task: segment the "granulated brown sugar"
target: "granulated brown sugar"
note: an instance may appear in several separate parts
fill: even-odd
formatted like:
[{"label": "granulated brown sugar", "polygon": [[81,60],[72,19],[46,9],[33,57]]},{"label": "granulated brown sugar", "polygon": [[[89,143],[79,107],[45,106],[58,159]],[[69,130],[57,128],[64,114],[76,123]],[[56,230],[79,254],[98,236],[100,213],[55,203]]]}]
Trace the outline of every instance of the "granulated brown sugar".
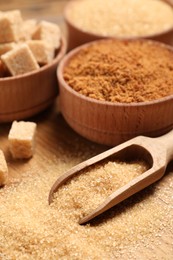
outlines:
[{"label": "granulated brown sugar", "polygon": [[[118,181],[127,181],[126,171],[128,170],[130,178],[146,169],[144,164],[133,163],[127,166],[121,163],[108,163],[102,175],[101,169],[96,171],[96,178],[90,173],[84,174],[64,185],[57,193],[54,203],[49,206],[47,200],[48,193],[52,184],[59,175],[72,166],[90,155],[92,147],[86,147],[86,144],[74,145],[72,150],[67,151],[59,142],[56,152],[56,156],[52,157],[51,149],[44,154],[39,155],[47,162],[40,172],[37,167],[32,167],[32,160],[28,171],[25,171],[22,181],[0,190],[0,257],[4,260],[37,260],[52,260],[65,259],[78,260],[89,259],[93,260],[98,259],[133,259],[137,252],[151,250],[153,239],[159,249],[160,243],[160,239],[165,229],[172,231],[171,197],[169,196],[172,188],[171,181],[169,186],[154,185],[132,198],[119,205],[103,215],[91,225],[79,226],[78,220],[82,212],[95,206],[95,198],[99,203],[99,196],[102,200],[109,190],[110,182],[113,188],[118,187]],[[91,196],[88,202],[85,197],[88,194],[86,188],[90,188],[93,196],[93,204],[91,204]],[[122,173],[116,179],[113,173]],[[33,160],[38,161],[38,154],[35,154]],[[171,256],[167,254],[167,260],[172,260]],[[114,182],[111,183],[109,179],[112,175]],[[153,250],[152,255],[152,259],[156,258]],[[113,166],[114,170],[108,173]],[[96,184],[96,192],[94,187]],[[104,186],[107,190],[103,189]]]},{"label": "granulated brown sugar", "polygon": [[[63,207],[69,207],[69,205],[73,205],[80,218],[84,216],[92,210],[94,209],[108,197],[111,194],[116,190],[126,184],[131,180],[147,170],[147,165],[143,162],[132,162],[134,163],[116,162],[108,161],[108,162],[92,166],[88,169],[84,170],[80,175],[73,178],[67,185],[63,185],[57,192],[56,197],[63,197],[64,202]],[[59,209],[59,199],[57,205]]]},{"label": "granulated brown sugar", "polygon": [[82,30],[97,34],[97,35],[125,37],[149,35],[159,33],[166,30],[171,28],[173,25],[173,11],[170,5],[169,5],[163,1],[147,0],[108,0],[103,2],[103,0],[82,0],[72,3],[66,13],[68,20],[78,28]]},{"label": "granulated brown sugar", "polygon": [[173,52],[162,45],[146,41],[133,41],[129,42],[119,41],[101,41],[96,44],[92,44],[81,50],[70,59],[64,70],[64,80],[76,91],[91,98],[105,101],[130,103],[135,102],[140,102],[156,100],[169,95],[173,94]]}]

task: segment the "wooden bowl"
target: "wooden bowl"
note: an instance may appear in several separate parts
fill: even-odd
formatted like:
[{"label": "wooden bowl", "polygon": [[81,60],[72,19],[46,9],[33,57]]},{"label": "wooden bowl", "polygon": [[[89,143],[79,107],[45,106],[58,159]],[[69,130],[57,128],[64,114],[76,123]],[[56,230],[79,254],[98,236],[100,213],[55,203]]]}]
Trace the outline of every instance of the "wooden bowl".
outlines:
[{"label": "wooden bowl", "polygon": [[[102,144],[113,146],[139,135],[143,135],[153,137],[159,136],[171,130],[173,126],[173,95],[168,96],[154,101],[134,103],[116,103],[105,101],[101,101],[82,95],[71,88],[64,79],[63,72],[65,67],[73,56],[77,54],[80,49],[85,48],[91,44],[97,44],[97,41],[83,45],[77,48],[68,53],[62,60],[57,71],[57,75],[59,83],[60,101],[60,107],[62,115],[70,126],[78,133],[89,140]],[[170,46],[164,45],[167,48],[173,50]],[[161,43],[152,42],[159,45]]]},{"label": "wooden bowl", "polygon": [[58,93],[57,83],[56,72],[57,67],[62,57],[65,55],[67,47],[66,45],[66,41],[63,37],[60,49],[57,55],[51,64],[46,65],[42,67],[38,70],[22,75],[3,78],[0,78],[0,122],[11,122],[9,121],[24,119],[34,115],[40,112],[49,106],[54,100]]},{"label": "wooden bowl", "polygon": [[[71,0],[66,6],[64,10],[64,18],[67,30],[68,44],[68,50],[71,50],[76,47],[83,44],[100,39],[112,38],[112,36],[105,36],[93,33],[92,32],[83,30],[83,28],[79,27],[74,24],[74,22],[69,19],[68,13],[72,8],[72,6],[78,4],[78,0]],[[162,31],[162,32],[151,35],[147,35],[140,37],[124,37],[124,38],[116,36],[116,34],[114,38],[121,39],[129,39],[127,40],[138,38],[149,39],[158,41],[171,45],[173,44],[173,25],[170,29]],[[160,0],[165,2],[168,4],[173,8],[173,4],[172,0]]]}]

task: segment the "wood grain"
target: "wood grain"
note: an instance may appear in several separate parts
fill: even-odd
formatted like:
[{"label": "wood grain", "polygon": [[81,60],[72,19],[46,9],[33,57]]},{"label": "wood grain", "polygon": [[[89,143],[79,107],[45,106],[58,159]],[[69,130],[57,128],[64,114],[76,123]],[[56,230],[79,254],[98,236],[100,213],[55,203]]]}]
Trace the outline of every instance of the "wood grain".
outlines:
[{"label": "wood grain", "polygon": [[[31,167],[35,169],[35,171],[49,171],[51,166],[54,171],[58,166],[58,159],[54,160],[55,156],[59,156],[63,153],[70,154],[69,158],[77,156],[76,150],[80,151],[80,156],[77,160],[81,161],[87,159],[86,155],[84,156],[86,150],[89,151],[87,156],[90,157],[108,149],[104,146],[97,145],[84,139],[74,132],[66,123],[60,114],[58,113],[59,109],[59,102],[58,98],[56,103],[46,111],[35,117],[30,119],[38,124],[37,137],[37,143],[35,155],[30,161],[14,161],[9,153],[8,134],[11,124],[0,124],[0,149],[3,150],[8,163],[10,180],[8,186],[15,182],[19,182],[23,177],[23,173],[28,171]],[[42,19],[44,18],[52,21],[56,21],[62,23],[62,11],[67,1],[54,1],[40,0],[36,1],[30,0],[24,1],[20,0],[17,1],[9,0],[7,5],[5,1],[0,1],[0,10],[4,10],[18,8],[22,10],[24,17],[29,18],[33,17],[38,19]],[[132,259],[144,259],[171,260],[173,255],[173,227],[171,222],[168,229],[166,225],[162,237],[157,237],[153,240],[148,242],[148,247],[142,249],[140,248],[136,248]],[[169,187],[167,197],[167,199],[161,202],[164,207],[173,203],[172,198],[172,191],[171,193],[173,182],[173,167],[168,168],[166,176],[157,184],[157,187],[162,190],[166,187]],[[173,216],[173,212],[170,210],[170,220]],[[127,259],[125,254],[122,259]],[[61,153],[56,152],[61,149]],[[158,198],[159,201],[162,198]]]}]

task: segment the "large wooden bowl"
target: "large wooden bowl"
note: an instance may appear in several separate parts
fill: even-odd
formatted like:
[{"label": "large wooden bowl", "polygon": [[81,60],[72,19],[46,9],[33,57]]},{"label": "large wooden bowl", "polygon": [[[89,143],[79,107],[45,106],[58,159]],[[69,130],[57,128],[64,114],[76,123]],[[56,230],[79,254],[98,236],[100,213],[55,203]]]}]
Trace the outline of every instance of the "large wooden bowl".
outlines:
[{"label": "large wooden bowl", "polygon": [[30,73],[13,77],[0,78],[0,122],[11,122],[9,121],[24,119],[34,115],[40,112],[49,106],[54,100],[58,93],[56,70],[61,58],[65,55],[67,47],[66,44],[66,40],[62,37],[61,45],[60,49],[57,55],[51,64],[46,65],[39,69]]},{"label": "large wooden bowl", "polygon": [[[64,18],[67,30],[68,42],[68,50],[71,50],[76,47],[86,43],[100,39],[103,39],[110,38],[110,36],[105,36],[90,32],[91,31],[82,30],[84,29],[80,27],[75,25],[73,21],[69,18],[68,13],[72,8],[73,5],[77,5],[79,1],[80,0],[71,0],[66,6],[64,10]],[[124,39],[132,39],[138,38],[149,39],[158,41],[171,45],[173,44],[173,25],[171,28],[163,31],[162,32],[151,35],[147,35],[140,37],[125,37]],[[173,1],[171,0],[160,0],[165,2],[168,4],[173,8]],[[115,38],[119,39],[121,38],[115,35],[114,39]],[[93,3],[94,5],[94,0]]]},{"label": "large wooden bowl", "polygon": [[[161,135],[172,129],[173,125],[173,95],[154,101],[135,103],[116,103],[104,101],[100,101],[85,96],[72,89],[66,82],[63,77],[63,72],[70,59],[82,48],[86,48],[89,44],[97,44],[97,40],[96,42],[86,44],[75,49],[68,53],[63,59],[58,67],[57,74],[59,82],[60,100],[60,104],[62,115],[70,126],[78,133],[84,137],[92,141],[103,144],[113,146],[139,135],[142,135],[154,137]],[[173,51],[172,47],[165,45],[165,48],[169,48]]]}]

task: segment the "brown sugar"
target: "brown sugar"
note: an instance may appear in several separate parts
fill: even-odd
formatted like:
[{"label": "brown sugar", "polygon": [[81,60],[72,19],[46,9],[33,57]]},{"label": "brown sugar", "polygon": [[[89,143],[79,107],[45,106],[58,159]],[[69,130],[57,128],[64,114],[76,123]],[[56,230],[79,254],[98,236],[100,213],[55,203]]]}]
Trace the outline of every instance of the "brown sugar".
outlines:
[{"label": "brown sugar", "polygon": [[11,50],[16,47],[16,44],[13,42],[9,43],[0,44],[0,56],[5,53]]},{"label": "brown sugar", "polygon": [[173,94],[173,62],[173,51],[159,44],[149,41],[120,41],[111,40],[107,41],[101,41],[96,44],[92,44],[82,49],[70,59],[64,70],[64,78],[69,85],[71,87],[76,91],[91,98],[104,101],[128,103],[150,101],[159,99]]},{"label": "brown sugar", "polygon": [[7,52],[1,56],[1,59],[3,63],[6,67],[12,76],[14,76],[24,74],[31,71],[39,69],[39,66],[32,52],[26,43],[24,43]]},{"label": "brown sugar", "polygon": [[0,150],[0,187],[6,184],[8,177],[8,169],[5,157],[3,152]]},{"label": "brown sugar", "polygon": [[[37,167],[30,164],[26,170],[21,182],[7,187],[0,190],[0,207],[1,211],[0,224],[0,254],[3,259],[24,259],[39,260],[70,259],[74,260],[91,259],[95,260],[106,259],[133,259],[137,252],[147,251],[151,254],[150,247],[154,240],[158,249],[161,235],[166,229],[172,231],[171,220],[172,222],[171,208],[172,206],[170,193],[172,189],[172,184],[168,185],[151,187],[120,205],[114,208],[102,216],[92,224],[82,226],[78,224],[78,219],[84,211],[90,209],[102,200],[113,189],[117,188],[129,179],[140,174],[146,169],[144,163],[138,161],[128,164],[117,162],[108,163],[103,169],[102,167],[95,169],[97,175],[93,176],[93,169],[72,180],[61,188],[57,193],[53,204],[49,206],[47,200],[48,193],[52,184],[57,177],[74,165],[84,156],[88,156],[87,153],[91,153],[91,147],[86,147],[83,142],[82,146],[78,144],[78,147],[83,149],[77,151],[77,145],[69,153],[60,145],[56,151],[56,157],[49,151],[45,154],[41,154],[43,168],[39,172]],[[152,254],[152,259],[158,259],[155,253],[153,249]],[[167,260],[172,260],[171,256],[167,255]],[[49,159],[44,155],[50,155]],[[38,153],[35,159],[38,160]]]},{"label": "brown sugar", "polygon": [[22,28],[23,34],[21,36],[21,40],[25,41],[30,40],[31,40],[32,36],[33,33],[37,25],[37,20],[33,19],[26,19],[28,20],[24,20],[22,24]]},{"label": "brown sugar", "polygon": [[13,11],[1,12],[0,15],[0,43],[14,42],[18,42],[20,38],[22,33],[21,30],[21,26],[23,21],[20,10],[11,10]]},{"label": "brown sugar", "polygon": [[[23,20],[20,10],[12,10],[10,11],[6,11],[0,12],[0,77],[7,77],[20,75],[39,69],[40,67],[52,62],[55,57],[58,53],[60,49],[61,43],[61,32],[60,28],[57,24],[45,21],[38,22],[34,19]],[[3,66],[1,66],[1,61],[2,63]]]},{"label": "brown sugar", "polygon": [[[126,184],[130,181],[144,172],[149,168],[146,163],[142,161],[133,161],[129,163],[125,162],[117,161],[106,161],[108,162],[98,164],[90,167],[85,170],[80,172],[80,174],[71,179],[67,184],[60,187],[56,195],[56,199],[61,196],[65,196],[63,200],[68,202],[64,202],[64,207],[68,206],[70,202],[73,205],[80,218],[81,218],[88,214],[106,199],[110,195],[115,191]],[[55,199],[55,203],[57,207],[57,205]],[[90,185],[87,184],[90,183]]]},{"label": "brown sugar", "polygon": [[35,30],[32,35],[32,39],[35,40],[42,40],[48,43],[54,47],[56,49],[58,49],[60,45],[60,35],[61,35],[59,26],[57,24],[49,22],[42,20],[37,26]]},{"label": "brown sugar", "polygon": [[18,159],[29,158],[33,156],[35,145],[36,125],[37,124],[33,122],[23,121],[14,121],[12,124],[9,134],[8,138],[9,140],[9,145],[10,151],[13,157]]},{"label": "brown sugar", "polygon": [[52,46],[41,40],[28,40],[27,43],[32,52],[38,63],[38,64],[43,65],[44,65],[51,62],[53,60],[54,56],[55,49]]}]

